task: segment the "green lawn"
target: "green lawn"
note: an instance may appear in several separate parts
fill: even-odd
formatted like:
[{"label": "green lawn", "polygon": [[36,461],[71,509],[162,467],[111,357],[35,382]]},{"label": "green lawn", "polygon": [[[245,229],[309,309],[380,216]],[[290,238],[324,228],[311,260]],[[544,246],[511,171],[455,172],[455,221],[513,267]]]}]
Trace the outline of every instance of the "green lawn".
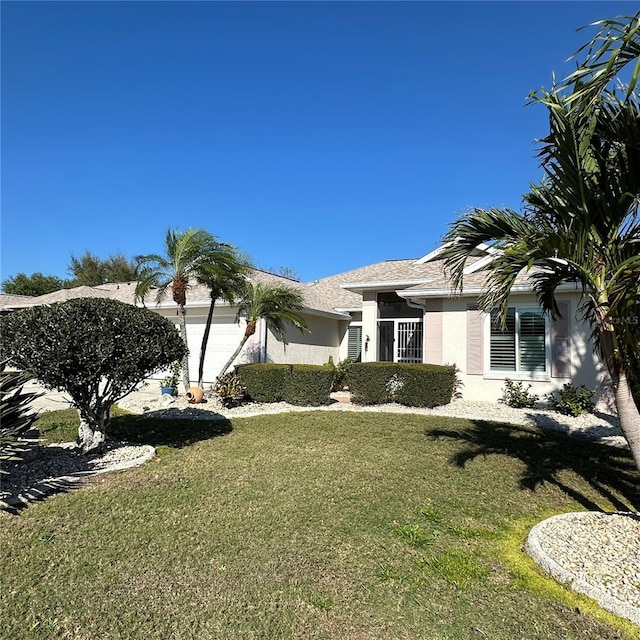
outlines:
[{"label": "green lawn", "polygon": [[[309,412],[250,418],[221,423],[170,422],[123,415],[114,419],[114,436],[156,444],[161,455],[143,467],[101,476],[83,488],[32,505],[17,515],[2,514],[0,541],[2,548],[0,637],[7,640],[36,638],[111,639],[330,639],[334,640],[427,639],[605,639],[640,637],[635,626],[600,612],[596,606],[545,577],[521,550],[527,530],[536,522],[555,513],[582,509],[639,510],[639,479],[628,456],[611,449],[556,436],[487,423],[384,413]],[[73,412],[56,412],[40,419],[49,439],[65,439],[73,428]]]}]

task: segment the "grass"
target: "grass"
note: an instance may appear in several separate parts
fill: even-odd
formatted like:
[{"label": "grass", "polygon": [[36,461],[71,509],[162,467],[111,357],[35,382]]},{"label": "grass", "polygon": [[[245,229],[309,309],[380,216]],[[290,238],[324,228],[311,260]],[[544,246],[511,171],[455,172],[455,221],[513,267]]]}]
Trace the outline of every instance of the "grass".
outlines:
[{"label": "grass", "polygon": [[[558,436],[482,422],[392,414],[307,412],[216,422],[163,421],[123,415],[114,417],[113,432],[117,437],[156,445],[161,455],[143,467],[103,476],[83,488],[30,506],[16,517],[3,513],[0,531],[3,610],[0,635],[5,640],[38,638],[215,639],[412,639],[603,639],[640,638],[638,631],[542,574],[521,550],[530,524],[556,513],[590,508],[636,510],[640,508],[639,478],[628,455],[618,451]],[[68,439],[75,426],[72,411],[44,414],[40,424],[51,441]]]}]

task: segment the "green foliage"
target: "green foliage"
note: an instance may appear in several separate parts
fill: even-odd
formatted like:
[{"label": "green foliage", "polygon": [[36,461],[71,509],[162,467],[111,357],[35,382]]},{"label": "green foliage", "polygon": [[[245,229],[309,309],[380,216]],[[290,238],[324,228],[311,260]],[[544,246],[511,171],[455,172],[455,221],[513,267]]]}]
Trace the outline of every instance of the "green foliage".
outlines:
[{"label": "green foliage", "polygon": [[343,390],[346,385],[346,378],[350,368],[353,363],[353,359],[349,357],[335,363],[332,356],[330,356],[328,362],[323,366],[331,372],[333,377],[332,382],[331,391],[335,392]]},{"label": "green foliage", "polygon": [[79,258],[72,255],[68,270],[72,278],[68,286],[95,286],[109,282],[131,282],[137,280],[137,274],[136,265],[119,253],[109,255],[105,260],[93,255],[90,251],[86,251],[84,255]]},{"label": "green foliage", "polygon": [[395,401],[402,405],[416,407],[432,407],[447,404],[451,401],[455,385],[455,368],[451,366],[445,366],[426,364],[410,364],[398,363],[399,371],[397,375],[400,383],[395,393]]},{"label": "green foliage", "polygon": [[505,378],[505,386],[503,389],[503,394],[502,401],[510,407],[519,408],[529,408],[533,407],[539,398],[538,396],[529,392],[531,385],[529,384],[525,390],[523,382],[515,382],[508,378]]},{"label": "green foliage", "polygon": [[276,364],[267,363],[263,364],[252,364],[237,366],[236,371],[242,385],[246,388],[249,398],[256,402],[278,402],[284,400],[284,390],[286,382],[290,375],[291,365],[285,364]]},{"label": "green foliage", "polygon": [[25,373],[6,370],[7,360],[0,362],[0,461],[13,459],[12,450],[12,445],[30,429],[39,415],[31,410],[30,403],[42,394],[23,392],[23,386],[31,378]]},{"label": "green foliage", "polygon": [[369,405],[384,404],[392,401],[392,397],[390,392],[389,383],[397,371],[396,364],[387,362],[375,362],[371,363],[355,363],[351,366],[346,380],[352,395],[351,399],[354,404]]},{"label": "green foliage", "polygon": [[240,380],[251,400],[266,403],[283,401],[300,406],[317,406],[329,404],[332,373],[322,366],[316,365],[305,365],[273,364],[268,363],[243,365],[235,368]]},{"label": "green foliage", "polygon": [[284,400],[290,404],[302,406],[318,406],[330,404],[330,394],[333,378],[333,373],[323,366],[313,365],[292,365],[289,378],[285,381]]},{"label": "green foliage", "polygon": [[84,420],[95,431],[104,432],[108,423],[110,407],[118,400],[131,391],[145,378],[186,355],[186,348],[170,321],[154,312],[110,299],[81,298],[47,306],[30,307],[0,318],[0,348],[13,365],[29,371],[47,387],[53,389],[63,389],[69,394]]},{"label": "green foliage", "polygon": [[214,388],[214,392],[224,406],[228,408],[234,407],[240,405],[247,398],[247,390],[243,385],[237,372],[230,372],[217,379]]},{"label": "green foliage", "polygon": [[172,364],[170,374],[165,377],[160,383],[160,387],[173,388],[173,394],[176,395],[178,387],[180,375],[182,369],[182,365],[180,361],[177,361]]},{"label": "green foliage", "polygon": [[591,412],[595,406],[593,400],[596,394],[596,390],[590,390],[584,384],[576,387],[569,383],[565,383],[560,391],[550,393],[545,396],[550,407],[563,414],[576,417],[584,412]]},{"label": "green foliage", "polygon": [[57,276],[47,275],[38,272],[28,276],[23,273],[19,273],[6,279],[2,283],[2,289],[6,294],[32,296],[39,296],[56,291],[64,287],[65,281]]},{"label": "green foliage", "polygon": [[455,386],[455,367],[426,364],[374,362],[372,363],[353,363],[348,371],[347,382],[352,393],[352,402],[363,405],[382,404],[390,402],[397,402],[406,406],[423,407],[432,407],[450,403]]}]

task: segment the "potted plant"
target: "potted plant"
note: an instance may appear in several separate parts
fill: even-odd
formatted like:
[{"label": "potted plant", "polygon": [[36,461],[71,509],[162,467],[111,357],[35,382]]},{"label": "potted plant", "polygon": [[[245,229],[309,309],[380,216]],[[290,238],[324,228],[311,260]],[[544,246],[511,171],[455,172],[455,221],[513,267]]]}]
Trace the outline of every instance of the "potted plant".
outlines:
[{"label": "potted plant", "polygon": [[175,362],[172,366],[171,373],[164,378],[160,383],[161,393],[162,395],[166,394],[176,396],[178,391],[178,384],[181,371],[181,366],[180,362]]}]

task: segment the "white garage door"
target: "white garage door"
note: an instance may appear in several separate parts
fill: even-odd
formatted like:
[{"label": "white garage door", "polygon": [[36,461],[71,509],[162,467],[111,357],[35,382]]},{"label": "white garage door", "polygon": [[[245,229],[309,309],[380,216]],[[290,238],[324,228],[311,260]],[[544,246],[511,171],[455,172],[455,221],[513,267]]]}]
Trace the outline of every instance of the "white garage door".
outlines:
[{"label": "white garage door", "polygon": [[[245,329],[229,318],[214,318],[210,331],[204,365],[204,383],[213,383],[221,368],[227,361],[239,344]],[[187,315],[187,337],[190,354],[189,359],[190,375],[193,383],[197,381],[201,345],[205,327],[204,320],[190,321]]]}]

